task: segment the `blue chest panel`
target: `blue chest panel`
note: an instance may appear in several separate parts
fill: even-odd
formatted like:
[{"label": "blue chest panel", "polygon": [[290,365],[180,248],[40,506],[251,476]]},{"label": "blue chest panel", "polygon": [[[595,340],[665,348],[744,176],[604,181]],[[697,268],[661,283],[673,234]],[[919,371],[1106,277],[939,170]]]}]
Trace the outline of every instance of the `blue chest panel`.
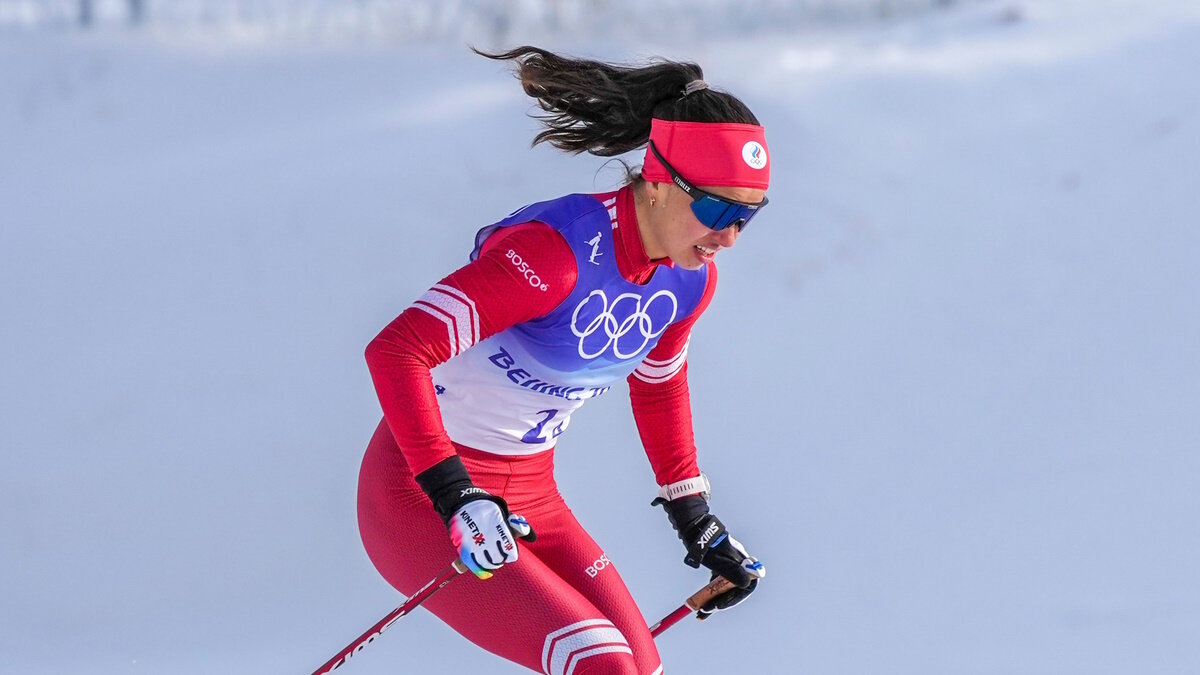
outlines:
[{"label": "blue chest panel", "polygon": [[707,269],[690,270],[660,265],[646,285],[633,284],[622,277],[617,267],[612,217],[605,204],[593,195],[575,194],[525,207],[506,218],[479,231],[471,258],[476,259],[483,241],[497,229],[531,221],[544,222],[562,234],[574,253],[579,278],[570,295],[549,315],[514,326],[495,336],[534,361],[559,381],[575,386],[596,386],[610,384],[630,374],[653,347],[668,326],[689,316],[699,303],[707,282]]}]

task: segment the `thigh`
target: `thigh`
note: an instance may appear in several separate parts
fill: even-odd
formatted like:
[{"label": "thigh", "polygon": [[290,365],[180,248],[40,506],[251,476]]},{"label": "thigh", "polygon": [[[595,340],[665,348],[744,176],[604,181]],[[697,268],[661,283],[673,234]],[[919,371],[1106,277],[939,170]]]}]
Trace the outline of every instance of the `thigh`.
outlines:
[{"label": "thigh", "polygon": [[427,602],[432,612],[459,633],[480,647],[535,671],[551,675],[579,675],[583,673],[603,673],[607,675],[642,675],[649,672],[639,669],[630,640],[608,616],[574,588],[556,575],[533,551],[525,546],[517,562],[506,565],[490,579],[480,580],[467,573]]},{"label": "thigh", "polygon": [[661,672],[661,661],[644,617],[617,570],[602,549],[586,531],[573,514],[560,500],[561,507],[539,509],[526,516],[538,532],[538,540],[526,547],[534,552],[554,577],[569,585],[618,628],[629,642],[638,666],[637,672],[644,675]]},{"label": "thigh", "polygon": [[[466,638],[486,650],[538,672],[554,675],[601,673],[608,675],[649,675],[634,659],[634,643],[610,616],[542,560],[537,545],[521,544],[519,560],[502,568],[491,579],[479,580],[468,573],[459,577],[421,605]],[[439,573],[457,556],[442,522],[404,467],[395,465],[396,455],[372,453],[369,449],[360,477],[359,498],[359,526],[367,553],[383,577],[401,592],[410,595]],[[538,517],[530,517],[540,537],[562,542],[564,536],[554,530],[560,521],[540,518],[541,508]],[[500,493],[501,484],[484,486]],[[639,630],[646,632],[644,621]]]}]

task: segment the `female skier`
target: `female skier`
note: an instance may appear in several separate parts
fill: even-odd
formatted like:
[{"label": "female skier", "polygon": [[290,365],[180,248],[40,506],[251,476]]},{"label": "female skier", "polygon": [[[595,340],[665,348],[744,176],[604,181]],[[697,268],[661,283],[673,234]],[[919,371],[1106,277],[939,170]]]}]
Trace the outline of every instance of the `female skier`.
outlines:
[{"label": "female skier", "polygon": [[545,141],[567,152],[612,156],[646,146],[643,167],[617,192],[573,195],[533,204],[479,231],[468,263],[430,288],[371,341],[365,355],[385,415],[365,453],[360,475],[358,516],[365,549],[382,576],[403,594],[411,594],[458,557],[483,581],[451,584],[423,605],[467,639],[492,652],[545,675],[653,675],[663,669],[647,624],[618,573],[560,498],[553,476],[553,449],[575,410],[626,376],[637,427],[660,489],[658,499],[686,548],[685,564],[709,569],[738,586],[701,609],[702,614],[734,606],[752,593],[765,570],[707,509],[708,481],[697,466],[685,364],[690,331],[712,297],[717,279],[714,255],[732,245],[766,201],[770,165],[763,129],[749,109],[733,95],[709,89],[697,64],[662,61],[639,67],[567,58],[527,45],[489,58],[512,61],[524,90],[547,112],[534,144]]}]

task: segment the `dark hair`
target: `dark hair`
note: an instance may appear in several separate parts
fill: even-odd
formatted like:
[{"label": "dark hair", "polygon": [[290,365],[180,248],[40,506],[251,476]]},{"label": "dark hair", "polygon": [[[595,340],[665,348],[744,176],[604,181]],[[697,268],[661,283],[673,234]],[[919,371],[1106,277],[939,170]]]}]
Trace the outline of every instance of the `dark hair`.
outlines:
[{"label": "dark hair", "polygon": [[514,70],[526,94],[534,98],[545,114],[538,117],[546,128],[534,138],[533,145],[544,142],[571,153],[587,152],[600,156],[618,155],[648,144],[652,117],[670,121],[758,123],[757,119],[745,104],[730,94],[705,88],[684,96],[684,89],[691,81],[703,79],[703,71],[696,63],[656,59],[643,65],[622,65],[566,57],[532,46],[522,46],[496,55],[471,48],[478,54],[491,59],[515,62]]}]

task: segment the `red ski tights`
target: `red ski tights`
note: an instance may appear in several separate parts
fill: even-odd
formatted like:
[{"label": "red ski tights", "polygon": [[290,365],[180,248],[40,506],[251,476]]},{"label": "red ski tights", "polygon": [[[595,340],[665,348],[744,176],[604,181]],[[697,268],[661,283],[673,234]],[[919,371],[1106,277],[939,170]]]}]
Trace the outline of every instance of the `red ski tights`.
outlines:
[{"label": "red ski tights", "polygon": [[[502,568],[489,580],[480,580],[467,573],[422,604],[460,634],[486,650],[546,675],[661,675],[661,663],[648,627],[620,576],[562,500],[553,478],[553,450],[526,457],[504,457],[459,447],[460,454],[476,485],[506,500],[512,511],[526,517],[538,535],[537,542],[521,544],[519,560]],[[382,421],[367,449],[359,476],[358,515],[361,535],[369,557],[386,581],[408,596],[444,570],[457,553],[440,518],[415,481],[388,428]]]}]

